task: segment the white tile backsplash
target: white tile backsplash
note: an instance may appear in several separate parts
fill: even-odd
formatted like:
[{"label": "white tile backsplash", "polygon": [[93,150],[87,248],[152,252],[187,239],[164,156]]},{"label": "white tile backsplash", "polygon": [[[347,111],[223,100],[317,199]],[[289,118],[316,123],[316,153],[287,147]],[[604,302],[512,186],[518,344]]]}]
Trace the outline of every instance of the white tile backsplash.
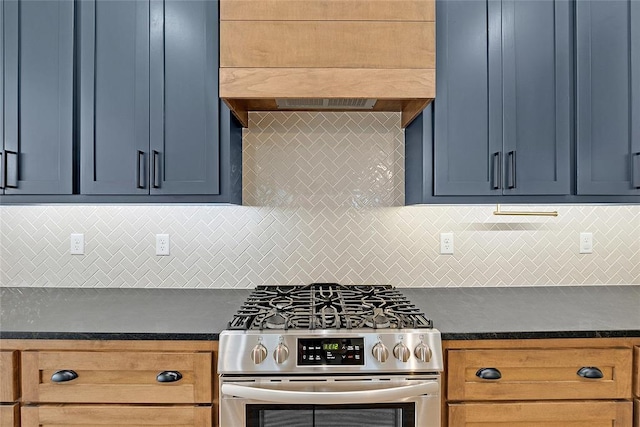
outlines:
[{"label": "white tile backsplash", "polygon": [[[404,151],[398,113],[251,113],[251,126],[244,134],[244,206],[188,205],[0,206],[0,286],[103,287],[250,288],[258,284],[297,284],[331,280],[346,284],[392,284],[400,287],[640,284],[640,206],[503,206],[503,210],[512,209],[559,210],[559,217],[493,217],[494,206],[422,206],[402,207]],[[171,257],[155,257],[155,236],[158,232],[171,234]],[[69,234],[84,233],[86,256],[69,255]],[[455,255],[439,255],[439,233],[455,233]],[[593,232],[593,254],[579,254],[579,232]]]}]

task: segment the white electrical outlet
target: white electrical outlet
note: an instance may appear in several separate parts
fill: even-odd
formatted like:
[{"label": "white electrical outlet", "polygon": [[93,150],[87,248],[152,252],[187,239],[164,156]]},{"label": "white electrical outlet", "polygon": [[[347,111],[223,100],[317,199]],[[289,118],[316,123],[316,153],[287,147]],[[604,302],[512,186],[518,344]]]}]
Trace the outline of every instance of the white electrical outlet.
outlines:
[{"label": "white electrical outlet", "polygon": [[70,254],[75,255],[84,255],[85,251],[84,234],[80,233],[74,233],[70,235]]},{"label": "white electrical outlet", "polygon": [[440,254],[454,254],[454,238],[453,233],[440,233]]},{"label": "white electrical outlet", "polygon": [[589,254],[593,252],[593,237],[592,233],[588,232],[581,232],[580,234],[579,251],[580,254]]},{"label": "white electrical outlet", "polygon": [[156,234],[156,256],[170,256],[170,238],[169,234]]}]

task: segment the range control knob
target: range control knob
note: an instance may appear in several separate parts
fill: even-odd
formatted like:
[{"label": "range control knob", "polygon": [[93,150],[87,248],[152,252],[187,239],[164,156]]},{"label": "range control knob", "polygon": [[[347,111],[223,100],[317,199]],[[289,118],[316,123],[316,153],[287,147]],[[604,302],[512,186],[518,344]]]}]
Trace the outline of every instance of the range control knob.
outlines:
[{"label": "range control knob", "polygon": [[414,352],[415,355],[417,359],[423,362],[429,362],[431,358],[432,354],[431,350],[430,350],[429,346],[422,342],[416,346]]},{"label": "range control knob", "polygon": [[394,347],[393,352],[395,358],[403,362],[407,362],[410,356],[410,351],[408,347],[401,342]]},{"label": "range control knob", "polygon": [[387,348],[382,342],[377,342],[379,343],[375,344],[372,350],[372,353],[375,359],[382,363],[383,363],[387,360],[389,353],[388,349]]},{"label": "range control knob", "polygon": [[266,358],[267,354],[267,350],[265,346],[261,344],[257,344],[252,350],[251,353],[251,358],[253,362],[257,365],[263,362]]},{"label": "range control knob", "polygon": [[281,343],[279,344],[278,344],[273,354],[274,359],[277,364],[281,364],[283,363],[288,359],[289,353],[288,347],[285,344]]}]

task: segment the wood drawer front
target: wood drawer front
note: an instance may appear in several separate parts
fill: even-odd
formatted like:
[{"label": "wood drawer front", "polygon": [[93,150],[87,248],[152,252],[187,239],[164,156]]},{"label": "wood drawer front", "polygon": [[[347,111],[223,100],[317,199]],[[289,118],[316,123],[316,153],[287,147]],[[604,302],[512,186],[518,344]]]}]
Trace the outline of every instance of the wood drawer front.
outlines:
[{"label": "wood drawer front", "polygon": [[[632,352],[628,349],[621,348],[593,349],[548,349],[480,350],[449,350],[447,354],[448,360],[448,400],[454,401],[473,400],[542,400],[565,399],[631,399]],[[588,379],[578,376],[577,371],[582,367],[598,367],[605,376],[601,379]],[[502,374],[501,380],[488,380],[479,378],[475,373],[482,368],[497,368]]]},{"label": "wood drawer front", "polygon": [[635,380],[634,383],[634,392],[635,396],[640,398],[640,346],[636,346],[634,349],[634,358],[635,362],[634,375]]},{"label": "wood drawer front", "polygon": [[307,0],[300,2],[277,0],[220,0],[220,20],[280,20],[284,21],[293,20],[311,21],[315,20],[376,21],[435,21],[435,0],[381,0],[373,1],[351,0]]},{"label": "wood drawer front", "polygon": [[220,68],[347,68],[380,69],[435,69],[435,23],[428,22],[329,21],[220,21]]},{"label": "wood drawer front", "polygon": [[534,402],[494,403],[465,403],[448,405],[449,427],[507,426],[512,427],[612,427],[631,427],[633,412],[632,402],[598,401],[582,401],[580,402]]},{"label": "wood drawer front", "polygon": [[0,405],[0,427],[17,427],[20,425],[19,410],[19,404],[14,404],[12,405]]},{"label": "wood drawer front", "polygon": [[22,427],[59,426],[96,426],[100,425],[137,427],[148,426],[162,426],[185,427],[189,426],[206,427],[212,427],[212,411],[210,406],[119,406],[71,405],[49,406],[37,406],[23,407],[21,411],[22,421]]},{"label": "wood drawer front", "polygon": [[635,399],[634,404],[635,407],[634,412],[634,427],[640,427],[640,401],[639,399]]},{"label": "wood drawer front", "polygon": [[[22,355],[22,372],[23,402],[80,403],[199,403],[212,404],[212,353],[97,352],[50,352],[24,351]],[[68,382],[56,383],[51,380],[52,375],[59,370],[74,370],[79,377]],[[179,371],[183,377],[179,381],[160,383],[156,381],[156,376],[163,371]]]},{"label": "wood drawer front", "polygon": [[18,375],[18,351],[4,350],[0,352],[0,402],[13,402],[17,400],[19,396]]}]

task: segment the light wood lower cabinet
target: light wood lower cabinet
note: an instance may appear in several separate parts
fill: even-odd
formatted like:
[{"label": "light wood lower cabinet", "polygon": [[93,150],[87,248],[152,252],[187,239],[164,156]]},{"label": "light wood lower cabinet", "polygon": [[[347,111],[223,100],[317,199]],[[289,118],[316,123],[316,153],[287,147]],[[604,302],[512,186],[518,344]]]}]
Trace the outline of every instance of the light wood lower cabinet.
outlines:
[{"label": "light wood lower cabinet", "polygon": [[[79,403],[212,403],[212,353],[127,352],[119,351],[114,352],[36,351],[24,351],[22,355],[22,389],[24,402]],[[62,382],[54,382],[56,375],[60,376],[62,371],[75,373],[77,378]],[[159,375],[166,380],[172,382],[158,382]]]},{"label": "light wood lower cabinet", "polygon": [[635,398],[634,403],[634,427],[640,427],[640,346],[636,346],[634,349],[634,394]]},{"label": "light wood lower cabinet", "polygon": [[59,426],[126,426],[130,427],[157,426],[185,427],[189,426],[208,427],[212,426],[212,408],[208,406],[156,406],[150,407],[140,406],[136,407],[120,405],[69,405],[53,406],[43,405],[41,406],[26,406],[22,408],[22,427]]},{"label": "light wood lower cabinet", "polygon": [[[547,400],[558,399],[630,399],[631,392],[632,353],[629,348],[606,348],[602,349],[582,348],[548,349],[498,349],[450,350],[448,354],[448,399],[453,400]],[[482,378],[484,371],[491,371],[485,375],[500,375],[500,379]]]},{"label": "light wood lower cabinet", "polygon": [[17,427],[20,425],[19,406],[18,400],[20,396],[19,381],[19,355],[18,351],[10,350],[2,350],[0,353],[0,427]]},{"label": "light wood lower cabinet", "polygon": [[639,338],[597,338],[591,339],[540,339],[504,340],[444,341],[445,359],[445,401],[443,405],[443,427],[532,427],[536,426],[547,427],[640,427],[637,394],[640,358]]},{"label": "light wood lower cabinet", "polygon": [[634,395],[640,399],[640,346],[636,346],[634,349],[634,365],[635,363],[634,371],[634,375],[635,379],[634,384]]},{"label": "light wood lower cabinet", "polygon": [[[206,341],[103,341],[77,340],[3,340],[0,344],[15,351],[1,352],[2,372],[13,372],[15,381],[20,383],[20,405],[0,406],[0,427],[76,426],[80,427],[111,426],[141,427],[145,426],[210,427],[216,424],[217,414],[216,376],[214,370],[218,342]],[[3,378],[3,393],[11,388]],[[10,360],[14,369],[6,368]]]},{"label": "light wood lower cabinet", "polygon": [[11,350],[2,350],[0,353],[0,403],[8,403],[17,401],[19,397],[19,377],[18,373],[19,369],[18,356],[18,352]]},{"label": "light wood lower cabinet", "polygon": [[630,427],[633,413],[633,406],[631,402],[608,401],[584,401],[582,402],[541,402],[485,403],[464,403],[448,405],[449,419],[449,425],[459,427],[486,427],[493,426],[526,427]]},{"label": "light wood lower cabinet", "polygon": [[0,404],[0,427],[17,427],[20,425],[19,408],[19,404],[15,403],[13,404]]}]

